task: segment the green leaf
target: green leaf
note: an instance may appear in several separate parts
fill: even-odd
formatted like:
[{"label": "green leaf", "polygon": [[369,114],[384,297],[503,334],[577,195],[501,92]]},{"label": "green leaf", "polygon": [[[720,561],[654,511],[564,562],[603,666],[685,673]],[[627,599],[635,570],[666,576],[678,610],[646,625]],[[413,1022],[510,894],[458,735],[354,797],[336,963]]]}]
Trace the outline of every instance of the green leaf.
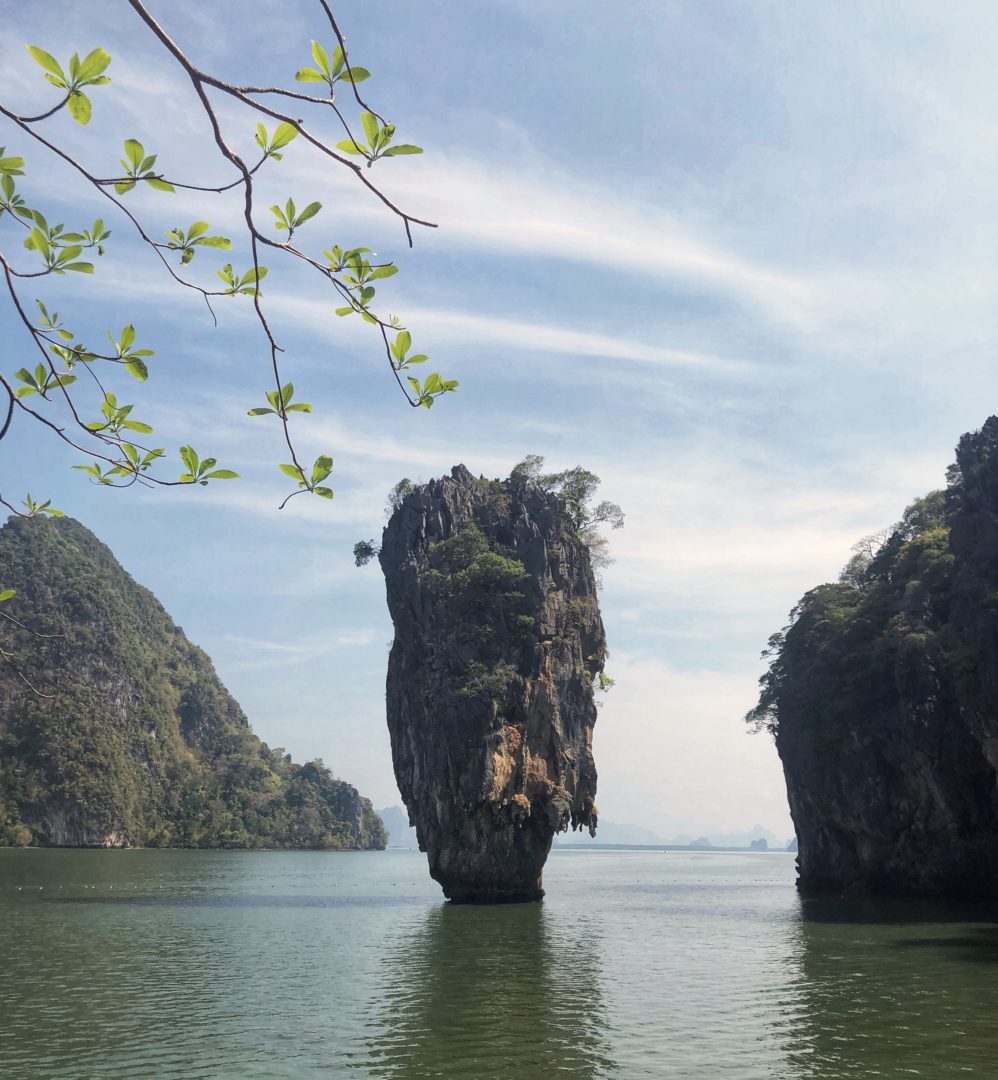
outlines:
[{"label": "green leaf", "polygon": [[399,359],[403,358],[411,346],[411,334],[407,331],[401,331],[397,336],[393,351]]},{"label": "green leaf", "polygon": [[43,256],[47,257],[50,250],[48,239],[46,235],[38,228],[32,228],[29,235],[32,248],[39,251]]},{"label": "green leaf", "polygon": [[295,75],[296,81],[305,82],[327,82],[322,73],[313,68],[306,67],[298,70]]},{"label": "green leaf", "polygon": [[75,262],[66,265],[61,268],[65,270],[91,274],[95,272],[94,264],[87,262]]},{"label": "green leaf", "polygon": [[284,474],[298,481],[303,481],[304,477],[300,468],[292,464],[280,464],[278,467]]},{"label": "green leaf", "polygon": [[336,148],[345,153],[356,155],[366,156],[365,150],[353,140],[342,140],[336,143]]},{"label": "green leaf", "polygon": [[311,477],[311,483],[314,485],[320,482],[330,475],[333,467],[333,460],[330,456],[320,455],[316,460],[313,466]]},{"label": "green leaf", "polygon": [[11,588],[0,590],[0,603],[9,600],[16,595],[16,590]]},{"label": "green leaf", "polygon": [[81,125],[85,125],[90,121],[92,113],[92,105],[88,96],[80,91],[74,91],[69,96],[67,103],[67,109],[75,120]]},{"label": "green leaf", "polygon": [[355,309],[349,306],[347,307],[340,307],[335,309],[335,315],[342,317],[349,315],[353,313]]},{"label": "green leaf", "polygon": [[138,171],[145,156],[145,151],[143,145],[136,140],[129,138],[124,143],[124,148],[126,155],[134,170]]},{"label": "green leaf", "polygon": [[204,246],[224,250],[231,250],[231,241],[227,238],[219,236],[212,236],[210,237],[201,237],[195,242],[197,246]]},{"label": "green leaf", "polygon": [[151,187],[157,190],[173,193],[175,192],[174,186],[170,183],[161,179],[150,177],[145,177],[146,182]]},{"label": "green leaf", "polygon": [[351,66],[349,73],[345,73],[343,78],[356,84],[370,78],[371,74],[366,68],[355,66]]},{"label": "green leaf", "polygon": [[313,39],[311,42],[311,50],[313,58],[321,71],[325,76],[330,77],[332,73],[328,54],[322,45]]},{"label": "green leaf", "polygon": [[401,144],[391,147],[384,151],[383,156],[391,157],[392,156],[420,154],[424,152],[421,147],[410,144]]},{"label": "green leaf", "polygon": [[232,479],[239,478],[239,474],[231,470],[223,469],[221,470],[217,470],[207,473],[205,477],[207,479]]},{"label": "green leaf", "polygon": [[180,447],[179,452],[182,461],[191,473],[196,473],[199,462],[198,456],[192,447],[186,445]]},{"label": "green leaf", "polygon": [[64,74],[60,66],[53,56],[36,46],[28,45],[27,49],[34,60],[45,70],[57,76],[64,77]]},{"label": "green leaf", "polygon": [[268,268],[263,265],[258,268],[250,268],[242,277],[240,284],[244,285],[260,281],[268,274]]},{"label": "green leaf", "polygon": [[412,356],[406,357],[405,363],[407,365],[417,364],[425,362],[429,359],[428,355],[422,354],[417,354]]},{"label": "green leaf", "polygon": [[373,148],[376,140],[381,129],[376,116],[367,110],[361,113],[361,123],[369,145]]},{"label": "green leaf", "polygon": [[312,405],[308,403],[295,403],[286,406],[286,412],[293,412],[312,413]]},{"label": "green leaf", "polygon": [[333,491],[327,487],[314,487],[314,494],[327,499],[333,499],[334,495]]},{"label": "green leaf", "polygon": [[144,434],[152,434],[154,429],[150,425],[137,421],[127,420],[122,423],[122,427]]},{"label": "green leaf", "polygon": [[286,122],[282,122],[278,126],[275,131],[270,145],[272,149],[280,149],[286,146],[298,136],[298,130],[292,125]]},{"label": "green leaf", "polygon": [[247,415],[252,416],[256,416],[268,414],[276,414],[274,409],[263,407],[257,407],[252,409],[248,410]]},{"label": "green leaf", "polygon": [[315,216],[322,208],[321,203],[317,202],[312,202],[297,216],[297,224],[299,225]]},{"label": "green leaf", "polygon": [[205,221],[198,221],[193,223],[192,224],[187,233],[188,239],[193,239],[202,235],[210,228],[209,223]]},{"label": "green leaf", "polygon": [[398,273],[398,267],[393,265],[386,265],[377,268],[371,273],[368,279],[370,281],[384,279],[393,276]]},{"label": "green leaf", "polygon": [[115,190],[117,194],[123,194],[131,190],[135,187],[135,181],[124,181],[115,184]]},{"label": "green leaf", "polygon": [[90,81],[96,79],[107,68],[111,61],[111,57],[103,48],[96,48],[84,59],[80,66],[78,76],[81,80]]},{"label": "green leaf", "polygon": [[148,369],[146,364],[143,360],[133,358],[126,361],[125,367],[132,376],[141,381],[146,381],[148,378]]}]

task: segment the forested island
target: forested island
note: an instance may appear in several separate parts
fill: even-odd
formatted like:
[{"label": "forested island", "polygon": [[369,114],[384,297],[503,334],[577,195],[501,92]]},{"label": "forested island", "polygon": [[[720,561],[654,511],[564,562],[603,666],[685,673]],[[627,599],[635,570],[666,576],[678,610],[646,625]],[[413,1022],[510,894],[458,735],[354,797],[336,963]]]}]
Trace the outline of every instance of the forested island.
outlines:
[{"label": "forested island", "polygon": [[207,655],[185,637],[150,591],[138,585],[94,534],[73,519],[14,518],[0,528],[0,582],[17,584],[17,595],[3,604],[3,661],[0,665],[0,845],[365,849],[385,847],[386,833],[370,802],[318,761],[298,764],[254,735],[241,708],[220,682]]},{"label": "forested island", "polygon": [[962,436],[946,487],[912,503],[895,526],[860,542],[838,581],[809,591],[792,611],[790,625],[771,638],[759,702],[747,719],[773,732],[786,776],[790,806],[799,842],[799,886],[806,893],[937,894],[959,897],[998,895],[998,561],[998,418],[991,416],[980,431]]}]

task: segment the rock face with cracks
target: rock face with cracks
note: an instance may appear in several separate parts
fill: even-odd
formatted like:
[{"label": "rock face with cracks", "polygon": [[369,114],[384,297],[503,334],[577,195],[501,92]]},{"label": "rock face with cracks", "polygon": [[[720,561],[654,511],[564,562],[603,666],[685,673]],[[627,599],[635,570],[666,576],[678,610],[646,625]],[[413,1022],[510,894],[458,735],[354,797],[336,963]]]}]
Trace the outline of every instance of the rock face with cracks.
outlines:
[{"label": "rock face with cracks", "polygon": [[579,537],[559,498],[531,483],[477,479],[462,465],[449,476],[416,488],[394,513],[384,532],[380,556],[395,633],[387,672],[387,710],[396,779],[432,874],[450,900],[462,902],[534,901],[543,897],[542,872],[555,832],[572,828],[596,829],[596,771],[592,754],[592,731],[597,716],[592,687],[602,671],[606,648],[589,551]]},{"label": "rock face with cracks", "polygon": [[771,668],[763,678],[760,705],[749,717],[773,730],[786,776],[789,802],[799,841],[799,887],[807,894],[935,895],[950,898],[998,897],[998,418],[991,416],[980,431],[962,436],[947,487],[913,503],[878,547],[854,558],[839,583],[822,585],[805,595],[793,612],[791,625],[771,640]]}]

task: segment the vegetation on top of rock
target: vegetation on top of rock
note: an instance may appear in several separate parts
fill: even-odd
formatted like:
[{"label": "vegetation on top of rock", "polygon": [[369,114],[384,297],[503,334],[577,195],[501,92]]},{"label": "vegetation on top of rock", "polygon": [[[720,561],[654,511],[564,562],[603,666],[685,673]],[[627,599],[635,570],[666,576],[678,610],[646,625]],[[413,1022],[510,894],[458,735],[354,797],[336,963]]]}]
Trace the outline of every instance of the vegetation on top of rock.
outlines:
[{"label": "vegetation on top of rock", "polygon": [[[607,525],[616,531],[624,526],[624,514],[619,505],[606,500],[594,505],[593,499],[601,481],[597,475],[579,466],[556,473],[542,473],[545,458],[537,455],[528,455],[511,470],[509,481],[480,481],[491,485],[493,497],[497,507],[509,507],[509,491],[520,491],[529,485],[558,496],[560,512],[575,538],[581,541],[589,550],[591,564],[597,572],[597,583],[601,584],[598,571],[613,562],[608,553],[608,542],[600,528]],[[389,492],[386,501],[386,517],[390,517],[417,488],[409,478],[403,478]],[[379,554],[380,548],[373,539],[356,542],[353,549],[356,566],[364,566]]]},{"label": "vegetation on top of rock", "polygon": [[[269,748],[253,734],[241,709],[221,684],[206,654],[190,643],[150,592],[135,583],[95,535],[73,520],[11,519],[0,530],[0,579],[20,582],[16,595],[4,603],[2,646],[12,663],[0,665],[0,844],[117,845],[232,847],[381,848],[385,843],[385,832],[370,803],[316,760],[299,766],[280,750]],[[17,676],[26,672],[37,694]]]},{"label": "vegetation on top of rock", "polygon": [[[962,488],[952,488],[947,492],[937,491],[912,503],[894,528],[858,543],[838,582],[820,585],[806,594],[791,612],[789,625],[771,637],[763,655],[771,662],[761,681],[759,704],[745,717],[752,726],[775,733],[786,714],[817,727],[832,727],[898,704],[905,696],[930,690],[919,682],[919,667],[932,682],[937,661],[944,659],[959,668],[967,642],[959,640],[948,623],[952,600],[954,555],[950,548],[950,525],[962,502]],[[908,674],[898,682],[899,664]]]}]

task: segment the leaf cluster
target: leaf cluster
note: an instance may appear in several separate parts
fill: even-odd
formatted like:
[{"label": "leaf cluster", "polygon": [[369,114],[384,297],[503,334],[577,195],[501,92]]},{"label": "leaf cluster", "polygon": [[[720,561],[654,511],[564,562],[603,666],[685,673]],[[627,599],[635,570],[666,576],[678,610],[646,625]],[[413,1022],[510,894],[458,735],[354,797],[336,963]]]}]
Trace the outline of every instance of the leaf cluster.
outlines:
[{"label": "leaf cluster", "polygon": [[82,125],[88,124],[92,114],[92,104],[88,95],[83,92],[83,88],[108,84],[112,80],[103,74],[111,61],[110,55],[101,48],[94,49],[81,61],[78,54],[74,53],[68,62],[68,74],[53,56],[37,46],[27,45],[31,57],[44,69],[46,80],[53,85],[66,91],[66,107],[73,119]]},{"label": "leaf cluster", "polygon": [[366,158],[368,167],[381,158],[408,155],[423,154],[423,148],[412,144],[392,144],[395,134],[395,125],[390,123],[383,124],[375,114],[364,110],[361,114],[361,123],[367,142],[366,144],[354,136],[336,143],[337,148],[345,153]]}]

